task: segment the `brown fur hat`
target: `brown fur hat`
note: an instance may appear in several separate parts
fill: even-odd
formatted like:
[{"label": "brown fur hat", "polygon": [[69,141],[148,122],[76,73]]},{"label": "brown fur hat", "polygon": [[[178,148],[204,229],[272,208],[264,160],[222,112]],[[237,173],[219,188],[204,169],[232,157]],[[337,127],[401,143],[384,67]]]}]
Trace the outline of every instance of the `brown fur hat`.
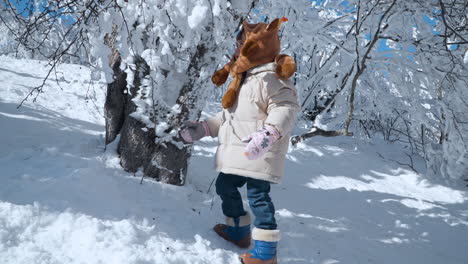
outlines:
[{"label": "brown fur hat", "polygon": [[279,54],[280,48],[280,40],[278,34],[280,28],[283,21],[288,21],[283,17],[282,19],[276,19],[269,24],[262,23],[254,24],[249,24],[243,21],[243,27],[237,37],[237,48],[229,63],[213,74],[212,81],[215,85],[220,86],[225,83],[230,73],[233,78],[226,93],[223,97],[222,102],[223,108],[228,108],[232,107],[237,99],[238,92],[241,84],[242,77],[242,73],[250,69],[260,65],[272,62],[276,62],[276,73],[279,78],[288,78],[292,76],[296,70],[296,65],[292,57],[284,54]]}]

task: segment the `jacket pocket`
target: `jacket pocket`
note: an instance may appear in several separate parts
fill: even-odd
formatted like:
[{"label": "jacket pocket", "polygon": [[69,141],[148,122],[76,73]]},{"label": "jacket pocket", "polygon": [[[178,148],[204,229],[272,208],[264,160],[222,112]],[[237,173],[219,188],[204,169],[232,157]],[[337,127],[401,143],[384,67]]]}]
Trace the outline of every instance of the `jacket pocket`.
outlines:
[{"label": "jacket pocket", "polygon": [[229,120],[231,121],[227,121],[230,123],[229,130],[230,133],[229,142],[230,143],[234,145],[239,145],[244,146],[248,143],[242,141],[242,139],[246,137],[252,133],[256,131],[263,126],[263,120],[247,121]]}]

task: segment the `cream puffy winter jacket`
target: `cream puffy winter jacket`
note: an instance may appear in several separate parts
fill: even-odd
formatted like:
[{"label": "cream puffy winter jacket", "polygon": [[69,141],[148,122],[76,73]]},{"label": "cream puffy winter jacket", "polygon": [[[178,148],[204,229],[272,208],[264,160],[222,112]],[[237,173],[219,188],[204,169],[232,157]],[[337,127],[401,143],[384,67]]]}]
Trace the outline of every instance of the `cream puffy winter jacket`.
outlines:
[{"label": "cream puffy winter jacket", "polygon": [[[268,63],[248,70],[246,78],[241,88],[236,102],[232,108],[225,109],[207,120],[210,131],[212,137],[218,137],[219,144],[215,160],[216,170],[228,174],[233,174],[279,183],[284,175],[284,168],[285,158],[288,148],[291,131],[299,108],[295,86],[288,80],[280,79],[275,75],[275,63]],[[256,160],[248,160],[244,154],[246,145],[241,139],[261,128],[265,124],[273,125],[279,132],[281,136],[267,153]]]}]

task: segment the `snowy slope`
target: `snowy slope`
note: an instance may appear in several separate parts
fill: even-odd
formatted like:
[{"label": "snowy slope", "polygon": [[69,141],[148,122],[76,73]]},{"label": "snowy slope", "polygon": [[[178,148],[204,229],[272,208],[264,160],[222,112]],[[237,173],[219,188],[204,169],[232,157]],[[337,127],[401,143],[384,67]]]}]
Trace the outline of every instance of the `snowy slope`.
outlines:
[{"label": "snowy slope", "polygon": [[[186,187],[178,187],[165,185],[146,179],[140,184],[141,177],[126,173],[119,167],[114,145],[104,147],[103,106],[103,82],[89,82],[89,69],[74,65],[63,65],[58,82],[50,81],[35,105],[29,103],[16,110],[17,104],[31,88],[39,84],[46,73],[45,64],[37,61],[20,61],[0,56],[0,128],[0,263],[214,263],[239,263],[236,255],[242,252],[216,236],[211,228],[215,223],[223,221],[219,200],[211,184],[217,175],[212,166],[216,144],[214,140],[206,139],[195,145],[195,154],[191,161]],[[405,161],[402,146],[388,144],[379,141],[361,142],[351,138],[314,138],[291,150],[288,156],[284,183],[273,186],[272,195],[276,206],[278,223],[283,235],[279,250],[279,263],[343,263],[360,264],[364,263],[461,264],[467,262],[468,234],[467,190],[432,181],[391,160]],[[208,105],[206,116],[218,110],[219,104]]]}]

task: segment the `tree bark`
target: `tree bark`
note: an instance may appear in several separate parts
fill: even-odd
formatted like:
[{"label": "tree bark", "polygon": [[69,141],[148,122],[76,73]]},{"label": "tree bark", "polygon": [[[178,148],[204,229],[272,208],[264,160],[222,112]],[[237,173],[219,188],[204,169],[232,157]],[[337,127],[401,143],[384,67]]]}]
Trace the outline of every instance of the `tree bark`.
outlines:
[{"label": "tree bark", "polygon": [[[127,87],[126,74],[120,70],[117,64],[113,66],[115,77],[115,81],[108,85],[108,90],[105,107],[106,115],[106,144],[111,143],[119,133],[120,137],[117,150],[120,155],[120,161],[121,165],[126,171],[134,173],[140,170],[148,177],[167,183],[175,185],[183,185],[185,180],[190,152],[187,147],[180,148],[169,141],[157,145],[155,130],[152,128],[147,128],[145,124],[130,115],[138,108],[132,100],[137,95],[143,78],[149,74],[150,68],[143,59],[138,57],[135,59],[136,69],[133,85],[129,92],[125,93]],[[121,59],[117,58],[116,63]]]}]

